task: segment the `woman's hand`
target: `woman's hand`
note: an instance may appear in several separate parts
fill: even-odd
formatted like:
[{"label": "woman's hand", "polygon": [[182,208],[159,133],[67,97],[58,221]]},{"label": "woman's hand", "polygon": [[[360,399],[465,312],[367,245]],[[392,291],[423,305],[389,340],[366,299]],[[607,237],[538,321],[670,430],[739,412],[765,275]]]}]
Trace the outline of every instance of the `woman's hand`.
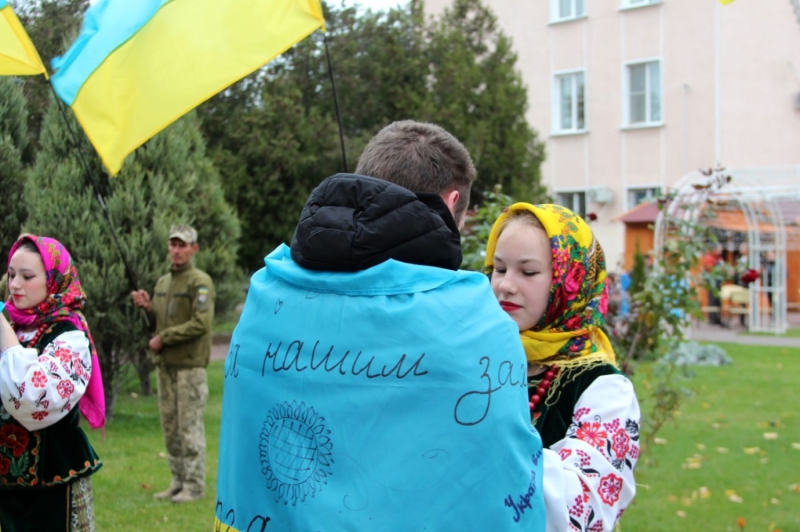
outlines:
[{"label": "woman's hand", "polygon": [[8,349],[8,348],[20,345],[15,332],[4,315],[0,311],[0,352]]}]

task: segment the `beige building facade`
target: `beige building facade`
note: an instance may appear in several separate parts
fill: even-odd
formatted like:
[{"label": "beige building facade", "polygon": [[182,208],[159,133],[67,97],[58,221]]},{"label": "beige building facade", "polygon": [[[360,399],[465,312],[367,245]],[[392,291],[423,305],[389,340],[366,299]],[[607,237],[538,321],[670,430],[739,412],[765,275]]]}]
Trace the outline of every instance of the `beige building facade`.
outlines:
[{"label": "beige building facade", "polygon": [[[624,225],[611,219],[677,182],[688,172],[718,164],[730,168],[754,168],[800,164],[800,28],[790,0],[738,0],[724,7],[716,0],[483,0],[493,9],[504,32],[512,37],[518,56],[518,66],[529,93],[528,121],[546,144],[547,159],[543,167],[543,180],[556,201],[584,214],[595,213],[598,219],[591,224],[606,251],[610,270],[621,263],[625,250]],[[453,0],[425,0],[429,13],[440,13]]]}]

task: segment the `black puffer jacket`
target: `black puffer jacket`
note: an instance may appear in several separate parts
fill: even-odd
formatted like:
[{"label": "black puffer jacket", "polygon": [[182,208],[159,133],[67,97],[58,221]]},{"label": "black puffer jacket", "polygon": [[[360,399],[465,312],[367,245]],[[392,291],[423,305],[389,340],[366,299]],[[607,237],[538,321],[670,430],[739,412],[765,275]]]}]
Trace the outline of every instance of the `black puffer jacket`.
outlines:
[{"label": "black puffer jacket", "polygon": [[393,183],[375,178],[351,174],[338,174],[324,180],[311,194],[306,203],[291,243],[291,257],[303,268],[321,271],[361,271],[391,259],[408,263],[432,266],[455,270],[459,268],[462,258],[459,231],[451,214],[441,197],[436,194],[414,193]]}]

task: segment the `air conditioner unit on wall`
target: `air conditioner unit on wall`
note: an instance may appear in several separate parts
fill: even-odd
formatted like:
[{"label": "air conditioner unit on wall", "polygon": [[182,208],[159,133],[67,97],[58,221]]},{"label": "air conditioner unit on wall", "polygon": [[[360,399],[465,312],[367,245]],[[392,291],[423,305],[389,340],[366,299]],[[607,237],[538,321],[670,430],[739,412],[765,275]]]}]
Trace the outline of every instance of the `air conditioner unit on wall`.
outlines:
[{"label": "air conditioner unit on wall", "polygon": [[603,204],[608,203],[613,200],[614,194],[610,188],[606,186],[596,186],[592,187],[589,187],[586,192],[587,198],[590,201],[597,204]]}]

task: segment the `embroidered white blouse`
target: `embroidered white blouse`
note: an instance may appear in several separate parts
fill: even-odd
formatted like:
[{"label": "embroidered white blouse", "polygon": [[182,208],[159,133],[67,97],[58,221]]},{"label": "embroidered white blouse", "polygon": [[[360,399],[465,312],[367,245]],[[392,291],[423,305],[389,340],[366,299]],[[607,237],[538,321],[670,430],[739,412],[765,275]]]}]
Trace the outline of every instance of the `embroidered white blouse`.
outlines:
[{"label": "embroidered white blouse", "polygon": [[624,376],[615,374],[598,377],[582,394],[575,405],[572,423],[563,439],[544,451],[544,493],[548,532],[564,532],[568,531],[595,532],[613,531],[615,524],[634,497],[636,490],[634,469],[639,456],[639,435],[640,409],[631,381]]},{"label": "embroidered white blouse", "polygon": [[[85,392],[90,378],[92,369],[90,345],[86,334],[81,331],[66,331],[45,346],[40,355],[35,348],[12,347],[0,353],[0,398],[4,408],[0,408],[0,416],[11,414],[28,431],[40,430],[51,426],[66,416],[76,405]],[[36,331],[25,334],[17,333],[20,341],[30,340]]]}]

